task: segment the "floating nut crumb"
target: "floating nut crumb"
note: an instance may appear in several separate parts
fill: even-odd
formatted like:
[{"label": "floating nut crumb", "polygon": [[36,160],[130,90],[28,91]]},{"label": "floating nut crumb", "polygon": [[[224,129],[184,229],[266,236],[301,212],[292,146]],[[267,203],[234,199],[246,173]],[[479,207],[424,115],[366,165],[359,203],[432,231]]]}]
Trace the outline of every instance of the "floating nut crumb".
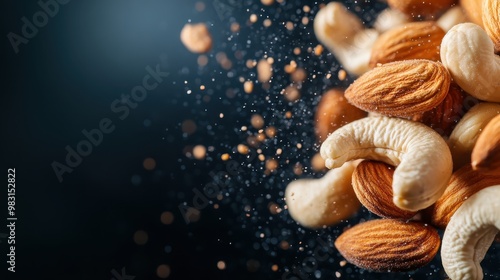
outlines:
[{"label": "floating nut crumb", "polygon": [[205,3],[198,1],[200,2],[196,2],[195,5],[195,9],[199,12],[201,12],[205,10]]},{"label": "floating nut crumb", "polygon": [[240,27],[239,23],[235,22],[233,22],[232,24],[231,22],[230,28],[231,32],[236,33],[240,31]]},{"label": "floating nut crumb", "polygon": [[303,17],[301,21],[303,25],[307,25],[309,22],[309,18],[307,17]]},{"label": "floating nut crumb", "polygon": [[303,174],[303,167],[301,163],[296,163],[293,168],[293,171],[295,175],[299,176]]},{"label": "floating nut crumb", "polygon": [[316,56],[320,56],[323,52],[324,49],[322,45],[320,44],[318,44],[314,49],[314,53]]},{"label": "floating nut crumb", "polygon": [[197,60],[198,65],[201,67],[203,67],[207,65],[208,63],[208,57],[205,55],[200,55]]},{"label": "floating nut crumb", "polygon": [[296,70],[292,72],[291,77],[293,82],[297,83],[301,83],[305,81],[307,77],[307,72],[302,68],[297,68]]},{"label": "floating nut crumb", "polygon": [[251,118],[251,125],[256,129],[260,129],[264,127],[264,120],[261,115],[257,114],[253,114]]},{"label": "floating nut crumb", "polygon": [[293,115],[291,111],[287,111],[285,114],[285,117],[288,119],[292,118]]},{"label": "floating nut crumb", "polygon": [[180,38],[185,47],[190,51],[194,53],[205,53],[210,51],[212,47],[212,38],[210,33],[207,27],[204,23],[200,23],[196,24],[186,24],[181,31]]},{"label": "floating nut crumb", "polygon": [[324,160],[319,153],[317,153],[312,157],[311,162],[311,169],[312,167],[313,171],[318,172],[324,171],[327,169],[325,165],[325,161]]},{"label": "floating nut crumb", "polygon": [[193,149],[193,155],[195,159],[201,160],[205,158],[206,154],[206,147],[202,145],[196,145]]},{"label": "floating nut crumb", "polygon": [[191,120],[188,119],[188,120],[183,121],[181,125],[182,132],[188,135],[190,135],[194,133],[197,129],[197,126],[195,122]]},{"label": "floating nut crumb", "polygon": [[275,159],[269,159],[267,160],[266,161],[266,169],[272,172],[276,170],[277,169],[279,165],[277,160]]},{"label": "floating nut crumb", "polygon": [[353,215],[359,209],[360,204],[355,195],[351,185],[351,179],[356,163],[350,162],[339,168],[330,171],[323,177],[319,179],[300,179],[292,182],[286,187],[285,196],[288,210],[292,218],[304,227],[313,228],[318,228],[333,225]]},{"label": "floating nut crumb", "polygon": [[261,154],[258,156],[258,157],[260,161],[265,161],[265,156]]},{"label": "floating nut crumb", "polygon": [[269,19],[265,19],[263,22],[263,26],[266,27],[266,28],[271,26],[272,25],[272,21]]},{"label": "floating nut crumb", "polygon": [[269,62],[265,59],[261,59],[257,64],[257,68],[258,80],[262,83],[268,83],[272,76],[272,68]]},{"label": "floating nut crumb", "polygon": [[226,161],[230,159],[230,155],[227,153],[226,153],[222,155],[221,158],[223,161]]},{"label": "floating nut crumb", "polygon": [[261,3],[264,5],[269,6],[273,4],[274,2],[274,0],[261,0]]},{"label": "floating nut crumb", "polygon": [[305,13],[309,13],[311,10],[311,9],[308,5],[304,5],[306,6],[303,6],[303,10]]},{"label": "floating nut crumb", "polygon": [[253,82],[251,81],[245,81],[243,86],[244,90],[245,93],[249,94],[253,92]]},{"label": "floating nut crumb", "polygon": [[446,143],[438,133],[423,124],[401,119],[384,117],[371,117],[354,121],[336,130],[323,143],[320,149],[321,155],[325,160],[325,165],[331,169],[341,166],[347,161],[355,159],[376,159],[397,167],[394,173],[392,187],[394,196],[393,201],[396,206],[404,210],[415,211],[426,208],[433,204],[444,192],[452,173],[452,160],[450,151]]},{"label": "floating nut crumb", "polygon": [[500,229],[500,221],[498,214],[500,211],[500,203],[497,202],[500,195],[500,185],[495,185],[483,189],[466,200],[455,213],[452,217],[444,233],[442,242],[441,255],[442,262],[444,269],[450,278],[455,279],[482,279],[484,274],[480,264]]},{"label": "floating nut crumb", "polygon": [[292,85],[290,85],[285,88],[283,92],[284,94],[285,99],[290,102],[293,102],[299,99],[301,95],[300,96],[300,92],[296,86]]},{"label": "floating nut crumb", "polygon": [[[285,26],[287,30],[292,31],[294,28],[294,24],[292,22],[288,21],[285,25]],[[295,54],[295,51],[294,52]]]},{"label": "floating nut crumb", "polygon": [[252,14],[249,19],[251,23],[253,23],[257,22],[258,18],[256,14]]},{"label": "floating nut crumb", "polygon": [[347,76],[347,72],[343,69],[340,69],[338,72],[338,77],[340,81],[344,81],[345,80]]},{"label": "floating nut crumb", "polygon": [[274,126],[270,126],[265,129],[265,134],[268,136],[266,137],[272,138],[276,136],[276,128]]},{"label": "floating nut crumb", "polygon": [[240,143],[237,147],[237,151],[241,154],[245,155],[249,153],[249,150],[248,146],[241,144]]},{"label": "floating nut crumb", "polygon": [[256,60],[248,59],[246,62],[246,67],[250,69],[251,69],[257,65],[257,61]]},{"label": "floating nut crumb", "polygon": [[263,133],[258,133],[256,138],[257,138],[258,141],[263,142],[266,138],[265,134]]}]

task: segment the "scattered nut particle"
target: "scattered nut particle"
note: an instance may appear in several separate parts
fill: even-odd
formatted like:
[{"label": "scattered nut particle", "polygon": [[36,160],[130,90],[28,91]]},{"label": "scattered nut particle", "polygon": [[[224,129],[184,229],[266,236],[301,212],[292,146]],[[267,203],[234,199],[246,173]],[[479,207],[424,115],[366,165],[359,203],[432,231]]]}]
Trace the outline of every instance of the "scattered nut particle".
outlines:
[{"label": "scattered nut particle", "polygon": [[256,60],[248,59],[246,62],[246,67],[250,69],[251,69],[257,65],[257,61]]},{"label": "scattered nut particle", "polygon": [[279,245],[282,250],[286,250],[289,249],[290,246],[288,242],[284,240],[283,239],[280,243],[280,245]]},{"label": "scattered nut particle", "polygon": [[210,51],[212,47],[212,40],[211,35],[207,27],[204,23],[194,24],[189,24],[189,23],[185,25],[181,31],[180,38],[182,42],[188,50],[194,53],[205,53]]},{"label": "scattered nut particle", "polygon": [[200,1],[198,2],[196,2],[195,7],[195,9],[199,12],[201,12],[205,10],[205,3],[204,3]]},{"label": "scattered nut particle", "polygon": [[258,79],[261,83],[269,82],[272,76],[272,68],[269,62],[265,59],[261,59],[258,63],[257,65],[257,69]]},{"label": "scattered nut particle", "polygon": [[205,146],[201,145],[198,145],[193,148],[193,155],[196,159],[201,160],[205,158],[206,154],[206,150]]},{"label": "scattered nut particle", "polygon": [[254,147],[258,147],[260,142],[259,142],[255,136],[252,135],[247,138],[247,142],[250,146]]},{"label": "scattered nut particle", "polygon": [[307,78],[307,74],[305,70],[302,68],[298,68],[292,73],[291,77],[294,82],[298,83],[302,83]]},{"label": "scattered nut particle", "polygon": [[195,122],[191,120],[184,120],[181,126],[182,131],[188,135],[192,134],[197,130],[197,126]]},{"label": "scattered nut particle", "polygon": [[279,164],[277,160],[273,159],[268,159],[266,162],[266,169],[272,172],[276,170],[278,168]]},{"label": "scattered nut particle", "polygon": [[250,22],[253,23],[257,22],[258,18],[256,14],[252,14],[250,17]]},{"label": "scattered nut particle", "polygon": [[224,261],[221,260],[217,262],[217,268],[220,270],[224,270],[226,267],[226,265]]},{"label": "scattered nut particle", "polygon": [[276,135],[276,128],[272,126],[265,128],[265,132],[267,136],[267,137],[272,138]]},{"label": "scattered nut particle", "polygon": [[274,2],[274,0],[261,0],[261,3],[264,5],[269,6],[273,4]]},{"label": "scattered nut particle", "polygon": [[219,205],[218,204],[214,204],[213,208],[215,209],[219,209]]},{"label": "scattered nut particle", "polygon": [[338,73],[338,77],[340,81],[342,81],[346,79],[347,75],[346,71],[344,69],[340,69]]},{"label": "scattered nut particle", "polygon": [[296,86],[292,85],[290,85],[285,88],[283,92],[285,99],[290,102],[293,102],[299,99],[301,95],[300,96],[300,92]]},{"label": "scattered nut particle", "polygon": [[294,25],[291,21],[287,21],[285,26],[287,30],[292,31],[294,29]]},{"label": "scattered nut particle", "polygon": [[301,49],[299,47],[295,47],[297,48],[294,48],[293,52],[295,55],[299,55],[301,53]]},{"label": "scattered nut particle", "polygon": [[307,25],[309,22],[309,18],[307,17],[303,17],[301,21],[303,25]]},{"label": "scattered nut particle", "polygon": [[297,64],[293,59],[290,63],[290,64],[285,65],[284,69],[286,73],[290,74],[294,72],[295,71],[297,67]]},{"label": "scattered nut particle", "polygon": [[293,171],[295,175],[299,176],[303,174],[303,168],[302,164],[298,163],[296,163],[293,168]]},{"label": "scattered nut particle", "polygon": [[263,22],[263,26],[266,27],[270,27],[272,25],[272,21],[269,19],[265,19]]},{"label": "scattered nut particle", "polygon": [[301,143],[297,143],[296,147],[299,149],[303,148],[302,147],[302,144]]},{"label": "scattered nut particle", "polygon": [[345,260],[341,260],[343,261],[339,261],[341,262],[339,263],[341,267],[344,267],[347,263],[347,261]]},{"label": "scattered nut particle", "polygon": [[249,150],[248,146],[241,144],[240,143],[237,147],[237,151],[241,154],[245,155],[249,153]]},{"label": "scattered nut particle", "polygon": [[230,156],[228,153],[226,153],[222,155],[221,158],[224,162],[225,161],[229,160]]},{"label": "scattered nut particle", "polygon": [[313,170],[313,171],[318,172],[324,171],[326,168],[325,164],[325,160],[323,159],[319,153],[316,153],[311,160],[311,166]]},{"label": "scattered nut particle", "polygon": [[271,268],[271,270],[275,272],[278,271],[279,267],[277,266],[279,265],[273,264]]},{"label": "scattered nut particle", "polygon": [[205,55],[200,55],[197,60],[198,65],[201,67],[203,67],[207,65],[208,63],[208,57]]},{"label": "scattered nut particle", "polygon": [[261,154],[258,156],[258,157],[260,161],[264,161],[265,160],[265,156]]},{"label": "scattered nut particle", "polygon": [[158,277],[164,279],[169,277],[171,273],[171,270],[169,265],[163,264],[158,266],[156,272]]},{"label": "scattered nut particle", "polygon": [[337,271],[336,270],[335,275],[338,279],[339,278],[341,277],[341,273]]},{"label": "scattered nut particle", "polygon": [[310,8],[308,5],[306,5],[303,7],[303,11],[306,13],[310,12],[311,9]]},{"label": "scattered nut particle", "polygon": [[264,120],[261,115],[257,114],[253,114],[251,118],[251,124],[255,129],[259,129],[263,128],[264,124]]},{"label": "scattered nut particle", "polygon": [[285,116],[288,120],[289,119],[292,117],[292,112],[291,111],[287,111],[285,114]]},{"label": "scattered nut particle", "polygon": [[167,225],[172,224],[173,220],[174,220],[174,216],[172,212],[166,211],[162,213],[160,219],[163,224]]},{"label": "scattered nut particle", "polygon": [[143,162],[143,167],[147,170],[151,171],[152,170],[156,167],[156,161],[152,158],[146,158]]},{"label": "scattered nut particle", "polygon": [[216,54],[216,58],[217,62],[221,65],[223,69],[228,70],[232,68],[232,62],[228,59],[227,55],[224,52],[220,52]]},{"label": "scattered nut particle", "polygon": [[281,148],[279,148],[276,150],[276,154],[278,155],[281,155],[283,151]]},{"label": "scattered nut particle", "polygon": [[261,142],[263,142],[266,138],[264,133],[259,133],[257,136],[257,140]]},{"label": "scattered nut particle", "polygon": [[320,44],[318,44],[314,49],[314,53],[316,56],[320,56],[322,53],[324,49],[324,47]]},{"label": "scattered nut particle", "polygon": [[242,126],[241,129],[241,131],[247,131],[248,127],[247,129],[247,126]]},{"label": "scattered nut particle", "polygon": [[235,22],[233,22],[230,26],[230,28],[231,32],[236,33],[240,31],[240,27],[239,23]]},{"label": "scattered nut particle", "polygon": [[253,90],[253,82],[251,81],[246,81],[243,86],[244,88],[244,92],[248,94],[250,94]]},{"label": "scattered nut particle", "polygon": [[138,245],[142,245],[146,244],[148,240],[148,236],[147,232],[146,232],[142,230],[139,230],[135,232],[133,238],[134,242]]}]

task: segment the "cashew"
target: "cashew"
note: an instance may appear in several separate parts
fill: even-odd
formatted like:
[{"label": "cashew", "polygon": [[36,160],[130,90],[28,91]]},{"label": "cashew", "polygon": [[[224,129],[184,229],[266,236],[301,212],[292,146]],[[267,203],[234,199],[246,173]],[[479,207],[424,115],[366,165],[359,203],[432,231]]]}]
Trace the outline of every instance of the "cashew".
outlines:
[{"label": "cashew", "polygon": [[482,130],[493,117],[500,114],[500,104],[490,103],[480,103],[471,108],[462,118],[457,124],[450,136],[447,142],[451,152],[453,160],[453,168],[456,170],[465,165],[471,163],[471,154],[475,144]]},{"label": "cashew", "polygon": [[465,279],[483,279],[483,273],[480,263],[483,259],[487,251],[500,229],[500,199],[500,185],[496,185],[484,189],[478,192],[465,201],[452,217],[445,231],[443,238],[441,251],[442,263],[445,270],[449,277],[454,280]]},{"label": "cashew", "polygon": [[371,48],[373,44],[378,36],[378,32],[373,29],[364,29],[363,24],[357,16],[347,10],[345,6],[338,2],[331,2],[318,12],[314,20],[314,32],[319,41],[325,45],[335,56],[347,71],[355,75],[360,75],[369,70],[368,63],[371,53]]},{"label": "cashew", "polygon": [[437,21],[437,25],[441,27],[444,31],[448,31],[449,30],[454,26],[461,23],[466,22],[466,17],[461,7],[460,6],[456,6],[449,9],[441,16],[439,18]]},{"label": "cashew", "polygon": [[442,63],[450,72],[456,83],[464,90],[473,96],[484,101],[500,102],[500,61],[500,56],[495,55],[493,42],[482,28],[472,23],[462,23],[456,25],[447,32],[441,43],[440,54]]},{"label": "cashew", "polygon": [[384,117],[370,117],[352,122],[340,128],[331,134],[322,145],[320,151],[327,167],[331,169],[341,166],[344,162],[354,159],[369,159],[382,161],[397,167],[394,173],[392,186],[393,190],[393,201],[395,205],[404,210],[415,211],[426,208],[434,203],[443,193],[452,174],[452,160],[450,151],[444,140],[434,131],[423,124],[401,119]]},{"label": "cashew", "polygon": [[382,33],[388,30],[393,28],[404,24],[405,23],[409,22],[409,18],[404,14],[397,10],[388,8],[384,10],[378,15],[376,20],[373,26],[379,33]]},{"label": "cashew", "polygon": [[351,182],[352,174],[357,163],[350,162],[337,169],[331,170],[323,177],[319,179],[302,179],[291,182],[286,188],[285,195],[288,210],[292,218],[304,227],[313,228],[319,228],[336,224],[342,220],[347,218],[357,212],[360,207],[360,203],[357,198],[352,187]]}]

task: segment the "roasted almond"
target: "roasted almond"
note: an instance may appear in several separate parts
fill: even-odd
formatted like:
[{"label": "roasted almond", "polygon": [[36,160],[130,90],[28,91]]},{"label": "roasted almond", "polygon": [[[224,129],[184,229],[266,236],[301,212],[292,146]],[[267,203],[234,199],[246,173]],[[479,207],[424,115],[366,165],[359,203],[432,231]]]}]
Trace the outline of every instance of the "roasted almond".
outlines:
[{"label": "roasted almond", "polygon": [[410,117],[421,114],[434,108],[444,100],[449,90],[451,80],[451,76],[447,70],[441,63],[423,59],[421,60],[407,60],[388,63],[367,72],[352,83],[345,92],[345,96],[351,104],[365,111],[383,114],[387,116]]},{"label": "roasted almond", "polygon": [[415,22],[407,23],[398,27],[393,28],[379,36],[373,47],[369,64],[372,69],[379,64],[383,64],[395,61],[415,59],[426,59],[436,61],[440,61],[440,54],[439,50],[441,41],[445,34],[445,31],[437,25],[436,21],[429,21],[425,22]]},{"label": "roasted almond", "polygon": [[393,202],[393,198],[392,181],[395,167],[382,162],[365,160],[358,165],[353,173],[352,182],[353,188],[359,201],[371,212],[381,217],[401,219],[407,220],[414,216],[417,213],[414,212],[403,210],[396,206]]},{"label": "roasted almond", "polygon": [[414,0],[387,0],[387,2],[391,8],[396,9],[413,18],[418,19],[432,17],[437,15],[453,6],[458,0],[434,0],[430,1]]},{"label": "roasted almond", "polygon": [[471,157],[472,166],[474,170],[478,170],[495,172],[500,173],[500,115],[497,115],[487,124],[479,136],[475,144]]},{"label": "roasted almond", "polygon": [[318,141],[318,143],[322,143],[327,137],[332,132],[346,124],[358,119],[365,117],[367,113],[359,109],[348,103],[348,102],[344,96],[343,90],[337,89],[330,89],[322,95],[318,105],[315,118],[316,124],[315,130]]},{"label": "roasted almond", "polygon": [[431,261],[438,251],[440,244],[440,238],[435,228],[418,222],[406,222],[398,220],[388,219],[380,219],[378,220],[373,220],[359,224],[347,230],[339,236],[335,242],[335,246],[343,257],[349,262],[361,268],[380,272],[397,271],[410,271],[422,267]]},{"label": "roasted almond", "polygon": [[438,199],[434,205],[424,211],[430,215],[432,225],[444,229],[457,209],[470,197],[474,194],[483,189],[500,183],[500,172],[492,173],[484,173],[473,170],[471,165],[466,165],[453,173],[448,186],[442,196]]},{"label": "roasted almond", "polygon": [[460,119],[463,112],[463,105],[465,94],[461,88],[457,84],[453,83],[450,86],[449,91],[444,100],[437,106],[433,109],[422,114],[418,115],[412,117],[412,120],[421,122],[434,129],[435,131],[444,136],[449,136],[453,129]]},{"label": "roasted almond", "polygon": [[500,1],[496,0],[483,0],[482,7],[482,20],[484,28],[487,33],[494,43],[496,53],[500,55]]}]

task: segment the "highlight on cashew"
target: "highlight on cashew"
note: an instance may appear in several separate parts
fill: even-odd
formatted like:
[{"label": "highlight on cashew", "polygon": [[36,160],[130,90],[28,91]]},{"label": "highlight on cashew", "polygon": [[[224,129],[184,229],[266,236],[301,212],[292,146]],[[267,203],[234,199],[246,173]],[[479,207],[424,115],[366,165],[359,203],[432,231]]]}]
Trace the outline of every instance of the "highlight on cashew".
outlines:
[{"label": "highlight on cashew", "polygon": [[348,11],[344,5],[338,2],[331,2],[323,8],[319,10],[314,20],[314,32],[318,40],[328,48],[335,56],[348,72],[355,75],[360,75],[369,70],[368,63],[371,53],[371,48],[373,44],[378,36],[378,32],[374,29],[365,29],[360,19],[354,14]]},{"label": "highlight on cashew", "polygon": [[455,213],[452,217],[445,231],[442,242],[441,254],[443,267],[448,275],[452,280],[471,279],[483,279],[483,272],[480,263],[483,259],[487,251],[500,229],[500,185],[496,185],[484,189],[471,196]]},{"label": "highlight on cashew", "polygon": [[454,26],[456,25],[467,21],[464,13],[462,7],[458,6],[456,6],[449,9],[442,15],[441,15],[437,21],[437,25],[441,27],[444,31],[448,31],[449,30]]},{"label": "highlight on cashew", "polygon": [[352,122],[340,128],[331,134],[322,145],[320,151],[327,167],[331,169],[341,166],[346,161],[357,159],[369,159],[382,161],[397,167],[393,176],[393,201],[395,205],[404,210],[415,211],[423,209],[433,204],[444,192],[452,173],[452,160],[450,151],[446,143],[439,134],[430,128],[420,123],[401,119],[385,117],[369,117]]},{"label": "highlight on cashew", "polygon": [[500,114],[500,104],[490,103],[480,103],[471,108],[462,118],[457,124],[450,136],[447,142],[452,154],[454,170],[458,170],[461,167],[471,162],[471,154],[475,144],[482,130],[488,123],[491,119]]},{"label": "highlight on cashew", "polygon": [[327,172],[324,177],[317,179],[301,179],[291,182],[287,187],[285,193],[285,197],[289,213],[294,220],[303,226],[309,228],[320,228],[324,226],[330,226],[350,217],[357,212],[361,205],[355,194],[351,184],[351,179],[357,162],[350,162],[345,164],[341,167]]},{"label": "highlight on cashew", "polygon": [[446,34],[441,43],[440,54],[443,65],[448,69],[454,80],[461,88],[471,95],[481,100],[495,102],[500,102],[500,61],[500,56],[495,55],[493,42],[483,29],[477,25],[472,23],[461,23],[451,28]]}]

